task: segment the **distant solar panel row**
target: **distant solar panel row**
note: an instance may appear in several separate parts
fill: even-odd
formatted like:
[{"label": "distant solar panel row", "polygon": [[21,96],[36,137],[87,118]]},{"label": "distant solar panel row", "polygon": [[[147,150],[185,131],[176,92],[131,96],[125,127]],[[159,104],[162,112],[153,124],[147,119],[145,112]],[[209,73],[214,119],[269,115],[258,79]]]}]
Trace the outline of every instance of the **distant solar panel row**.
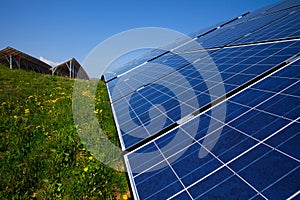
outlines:
[{"label": "distant solar panel row", "polygon": [[[137,199],[200,199],[231,198],[235,199],[246,198],[288,198],[300,194],[299,152],[300,138],[300,60],[300,37],[299,26],[300,20],[299,1],[289,0],[275,4],[200,32],[196,32],[193,36],[206,50],[193,43],[188,43],[172,51],[156,50],[118,70],[105,76],[120,140],[134,196]],[[187,41],[183,39],[171,44],[172,48]]]}]

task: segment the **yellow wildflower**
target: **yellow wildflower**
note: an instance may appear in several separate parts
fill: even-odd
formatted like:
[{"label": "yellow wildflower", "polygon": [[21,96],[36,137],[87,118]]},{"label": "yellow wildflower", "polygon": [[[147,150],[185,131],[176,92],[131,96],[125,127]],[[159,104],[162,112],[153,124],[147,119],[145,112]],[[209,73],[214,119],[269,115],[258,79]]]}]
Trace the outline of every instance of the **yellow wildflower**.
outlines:
[{"label": "yellow wildflower", "polygon": [[100,113],[101,114],[103,110],[102,109],[98,110],[100,109],[97,109],[93,112],[96,114]]},{"label": "yellow wildflower", "polygon": [[89,156],[89,160],[93,160],[93,156]]},{"label": "yellow wildflower", "polygon": [[55,100],[51,100],[52,103],[56,103],[58,99],[53,99]]},{"label": "yellow wildflower", "polygon": [[123,196],[122,194],[122,199],[125,200],[129,199],[128,198],[128,197],[125,193]]},{"label": "yellow wildflower", "polygon": [[86,173],[88,171],[88,167],[85,167],[84,170]]},{"label": "yellow wildflower", "polygon": [[17,119],[19,117],[16,115],[14,115],[14,119]]},{"label": "yellow wildflower", "polygon": [[25,109],[25,111],[24,111],[26,114],[30,112],[29,109]]}]

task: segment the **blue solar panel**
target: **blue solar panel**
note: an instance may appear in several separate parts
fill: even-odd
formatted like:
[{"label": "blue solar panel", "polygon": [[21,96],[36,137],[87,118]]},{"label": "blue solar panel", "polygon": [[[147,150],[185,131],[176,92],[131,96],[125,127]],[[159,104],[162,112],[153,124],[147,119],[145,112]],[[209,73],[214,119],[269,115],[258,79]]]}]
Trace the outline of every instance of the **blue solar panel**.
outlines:
[{"label": "blue solar panel", "polygon": [[[192,42],[170,51],[156,50],[115,71],[112,75],[105,75],[114,116],[132,189],[134,199],[282,199],[300,196],[300,166],[300,59],[299,15],[298,1],[288,0],[271,5],[256,11],[192,34],[205,49],[199,49],[199,45]],[[171,49],[188,41],[186,37],[167,46]]]},{"label": "blue solar panel", "polygon": [[[111,81],[107,83],[112,100],[115,101],[133,92],[141,87],[149,84],[189,64],[184,58],[173,53],[168,53],[163,56],[157,59],[147,63],[139,67],[132,71],[130,71],[118,78]],[[188,56],[190,61],[195,60],[202,56],[200,51],[196,53],[192,53]],[[162,65],[169,66],[162,68]]]},{"label": "blue solar panel", "polygon": [[269,8],[265,9],[264,14],[267,14],[273,12],[277,12],[281,10],[283,10],[289,8],[300,6],[300,4],[299,0],[284,0],[282,1],[281,1],[275,4]]},{"label": "blue solar panel", "polygon": [[[170,126],[183,117],[192,113],[210,103],[212,98],[207,84],[210,83],[212,87],[217,87],[218,83],[215,78],[216,73],[209,68],[205,67],[206,59],[203,59],[193,65],[189,65],[178,70],[171,65],[169,72],[160,65],[152,65],[152,67],[141,69],[142,73],[140,81],[135,73],[130,77],[129,86],[124,84],[120,78],[121,84],[116,84],[114,88],[110,90],[114,108],[115,112],[120,114],[116,116],[116,121],[120,128],[122,137],[121,140],[124,149],[128,148]],[[246,83],[275,66],[294,55],[295,49],[299,49],[300,42],[295,41],[270,44],[266,44],[254,46],[239,47],[227,49],[223,49],[211,54],[211,58],[214,60],[222,78],[227,94],[242,85]],[[140,87],[142,83],[147,85],[138,91],[135,90]],[[142,82],[142,80],[148,80],[151,84]],[[163,73],[153,73],[154,71],[159,72],[166,72],[167,76]],[[206,75],[206,80],[203,79],[202,75]],[[175,61],[174,67],[179,62]],[[157,107],[158,103],[162,107]],[[188,82],[185,86],[186,79]],[[125,79],[129,79],[126,75]]]},{"label": "blue solar panel", "polygon": [[104,75],[104,79],[106,82],[110,81],[115,78],[119,75],[137,66],[142,64],[152,58],[160,55],[165,53],[167,51],[165,50],[159,49],[155,49],[151,51],[147,53],[146,53],[140,57],[128,63],[124,66],[120,68],[116,69],[115,69],[112,71],[106,71]]},{"label": "blue solar panel", "polygon": [[[260,197],[273,199],[279,197],[286,198],[299,191],[299,183],[300,154],[299,150],[300,140],[300,124],[297,120],[299,116],[300,97],[290,92],[290,88],[299,86],[300,80],[287,74],[293,68],[298,67],[298,76],[300,72],[300,61],[289,66],[233,97],[227,102],[228,116],[223,126],[222,133],[217,143],[210,153],[203,158],[199,158],[199,151],[202,147],[203,141],[209,133],[205,134],[208,120],[218,120],[211,118],[209,111],[203,114],[135,151],[129,153],[125,158],[130,172],[136,172],[130,175],[132,181],[136,186],[137,198],[144,199],[176,198],[185,197],[189,199],[204,198],[249,198]],[[164,150],[164,145],[174,133],[181,134],[181,143],[171,149]],[[143,161],[144,154],[151,151],[157,154],[148,162],[137,162],[137,160]],[[188,130],[198,124],[198,132],[195,137],[191,137]],[[279,115],[278,112],[285,112],[288,108],[298,116],[287,116]],[[277,104],[272,101],[281,96],[285,97],[285,105]],[[271,87],[279,78],[283,85],[288,83],[286,87],[278,86],[275,90]],[[258,101],[253,96],[253,92],[262,92],[262,96]],[[277,106],[277,109],[268,109],[264,104]],[[175,156],[180,151],[185,151],[180,157]],[[251,103],[254,98],[255,104]],[[291,184],[290,180],[295,180]]]},{"label": "blue solar panel", "polygon": [[[285,10],[281,12],[275,12],[276,10],[272,13],[270,9],[267,13],[266,8],[258,12],[251,13],[241,18],[235,20],[230,23],[226,24],[225,26],[219,25],[219,29],[215,28],[211,28],[210,30],[214,30],[207,34],[203,34],[198,35],[199,39],[196,40],[205,48],[210,48],[224,46],[232,43],[237,44],[244,44],[248,42],[254,42],[268,40],[272,40],[284,38],[291,38],[299,36],[299,32],[298,25],[299,21],[298,17],[299,7],[297,6],[291,6],[290,9]],[[190,46],[185,48],[181,47],[182,50],[194,50],[200,47],[196,46],[192,47]],[[239,43],[234,41],[239,40]],[[240,41],[240,37],[242,40]],[[194,36],[195,34],[191,35]],[[247,39],[243,38],[246,37]]]},{"label": "blue solar panel", "polygon": [[300,36],[300,8],[295,9],[297,10],[290,10],[288,15],[282,18],[266,27],[246,36],[243,38],[233,43],[234,44],[241,44],[255,42],[271,40],[275,40],[291,38],[295,38]]},{"label": "blue solar panel", "polygon": [[197,41],[198,42],[205,48],[208,48],[224,46],[246,35],[262,28],[269,25],[270,24],[275,22],[279,19],[289,14],[290,10],[286,11],[285,11],[269,15],[251,19],[244,22],[232,25],[230,24],[219,29],[211,33],[199,38]]}]

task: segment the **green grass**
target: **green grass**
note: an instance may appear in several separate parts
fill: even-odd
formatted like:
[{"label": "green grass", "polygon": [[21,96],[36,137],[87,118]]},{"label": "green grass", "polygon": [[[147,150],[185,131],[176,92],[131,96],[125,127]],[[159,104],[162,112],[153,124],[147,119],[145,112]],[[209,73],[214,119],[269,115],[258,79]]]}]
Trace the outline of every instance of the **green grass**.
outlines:
[{"label": "green grass", "polygon": [[[124,173],[115,171],[95,159],[82,144],[78,135],[72,116],[72,94],[74,81],[66,78],[41,74],[19,70],[10,70],[7,66],[0,65],[0,180],[0,199],[116,199],[118,195],[128,193],[127,179]],[[106,89],[104,83],[100,82],[97,89],[96,108],[98,119],[101,123],[104,132],[113,143],[118,144],[116,133],[112,117]]]}]

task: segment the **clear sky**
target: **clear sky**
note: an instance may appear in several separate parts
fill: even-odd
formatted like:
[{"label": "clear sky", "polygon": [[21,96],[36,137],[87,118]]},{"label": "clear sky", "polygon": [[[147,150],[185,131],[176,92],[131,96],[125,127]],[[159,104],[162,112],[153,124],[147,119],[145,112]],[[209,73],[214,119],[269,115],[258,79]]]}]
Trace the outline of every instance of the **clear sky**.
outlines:
[{"label": "clear sky", "polygon": [[187,34],[191,33],[224,20],[236,17],[248,11],[253,11],[263,6],[271,4],[279,0],[195,0],[191,1],[177,0],[130,0],[124,1],[108,0],[104,1],[64,0],[1,0],[0,25],[1,29],[0,36],[0,49],[10,46],[34,56],[38,58],[42,57],[55,62],[62,62],[74,56],[81,63],[90,51],[97,45],[104,40],[113,35],[126,30],[134,28],[147,27],[160,27],[172,29]]}]

